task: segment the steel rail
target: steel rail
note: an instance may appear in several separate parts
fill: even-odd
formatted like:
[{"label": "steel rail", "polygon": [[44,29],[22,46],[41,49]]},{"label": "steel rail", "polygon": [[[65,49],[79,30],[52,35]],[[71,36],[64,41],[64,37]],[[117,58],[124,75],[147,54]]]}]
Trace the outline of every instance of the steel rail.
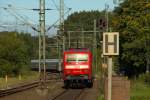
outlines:
[{"label": "steel rail", "polygon": [[[0,98],[6,96],[20,92],[30,89],[34,88],[39,86],[40,81],[38,80],[39,81],[35,80],[34,82],[24,84],[14,87],[3,90],[0,90]],[[46,83],[56,81],[56,82],[61,78],[57,78],[58,76],[54,78],[48,78],[46,79]],[[51,75],[52,75],[52,74],[51,73]]]},{"label": "steel rail", "polygon": [[40,84],[37,84],[40,82],[37,81],[35,82],[34,82],[23,85],[12,88],[4,90],[0,90],[0,97],[2,97],[12,94],[23,91],[29,89],[36,87]]},{"label": "steel rail", "polygon": [[[49,100],[64,100],[68,98],[68,99],[71,98],[73,99],[71,100],[78,100],[79,99],[80,100],[80,98],[84,92],[84,89],[83,89],[76,91],[76,89],[69,89],[65,90],[60,93],[54,97],[52,97],[54,98]],[[73,97],[75,98],[72,98]]]}]

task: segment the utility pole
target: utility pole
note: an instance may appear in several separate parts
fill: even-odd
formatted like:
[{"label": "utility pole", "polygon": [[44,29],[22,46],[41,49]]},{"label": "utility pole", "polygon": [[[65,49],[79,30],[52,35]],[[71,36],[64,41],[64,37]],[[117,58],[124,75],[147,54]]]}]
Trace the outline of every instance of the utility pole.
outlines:
[{"label": "utility pole", "polygon": [[83,24],[82,26],[82,47],[84,48],[85,47],[84,40],[84,35],[83,28]]},{"label": "utility pole", "polygon": [[119,55],[119,32],[104,32],[103,35],[103,54],[104,56],[108,56],[108,79],[107,84],[108,82],[107,87],[108,90],[106,91],[108,92],[107,96],[107,100],[112,100],[112,63],[113,65],[112,61],[112,57],[115,56]]},{"label": "utility pole", "polygon": [[96,68],[95,72],[97,72],[97,45],[96,32],[96,20],[94,20],[94,48],[95,54],[94,52],[95,58],[95,70]]},{"label": "utility pole", "polygon": [[112,100],[112,57],[110,55],[108,58],[108,100]]},{"label": "utility pole", "polygon": [[63,37],[63,53],[65,50],[65,43],[66,39],[64,35]]},{"label": "utility pole", "polygon": [[109,11],[108,13],[109,5],[107,4],[105,4],[105,13],[106,23],[107,27],[106,25],[106,30],[108,33],[109,27]]},{"label": "utility pole", "polygon": [[[61,35],[62,33],[64,33],[64,0],[60,0],[60,7],[59,7],[59,12],[60,12],[60,22],[59,22],[59,31]],[[60,43],[58,39],[58,44],[59,44],[58,50],[59,50],[58,60],[59,59],[59,71],[61,71],[61,57],[60,57],[61,56],[60,53],[61,53],[61,49],[60,49]],[[64,48],[64,45],[63,45],[63,48]],[[64,42],[64,41],[63,42]],[[64,44],[64,43],[63,43]],[[64,50],[64,49],[63,50]]]},{"label": "utility pole", "polygon": [[[45,58],[45,0],[40,0],[40,10],[39,17],[40,15],[39,22],[40,26],[39,29],[40,27],[39,38],[39,67],[40,79],[41,83],[45,85],[46,79],[46,65],[45,61],[46,63]],[[41,67],[42,65],[43,69],[42,71]],[[41,60],[42,58],[42,62]]]},{"label": "utility pole", "polygon": [[70,32],[68,32],[69,40],[68,38],[69,42],[68,40],[69,44],[69,48],[71,48],[71,44],[70,41],[71,43],[70,36]]},{"label": "utility pole", "polygon": [[64,31],[64,0],[60,0],[60,30],[61,32]]},{"label": "utility pole", "polygon": [[[112,67],[113,61],[112,63],[113,59],[112,61],[112,56],[108,56],[108,58],[105,58],[107,59],[108,71],[108,82],[107,80],[108,84],[107,83],[108,87],[108,98],[106,99],[111,100],[112,100]],[[105,4],[105,16],[107,25],[106,28],[106,32],[110,31],[109,30],[109,11],[108,13],[109,5],[107,4]],[[104,41],[103,40],[103,42],[104,42]],[[106,59],[104,59],[104,60],[105,60]]]},{"label": "utility pole", "polygon": [[61,71],[61,57],[60,52],[61,54],[61,49],[59,39],[58,42],[58,53],[59,65],[59,69],[57,70]]}]

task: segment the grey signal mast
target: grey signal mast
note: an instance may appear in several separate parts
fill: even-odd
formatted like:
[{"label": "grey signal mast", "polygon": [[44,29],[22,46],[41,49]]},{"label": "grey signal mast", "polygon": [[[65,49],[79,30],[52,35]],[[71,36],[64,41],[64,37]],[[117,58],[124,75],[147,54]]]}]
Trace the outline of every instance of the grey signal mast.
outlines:
[{"label": "grey signal mast", "polygon": [[40,27],[39,36],[39,70],[40,78],[40,82],[45,85],[46,79],[46,70],[45,55],[45,48],[46,50],[45,45],[45,0],[40,0],[40,6],[39,21],[39,25],[40,23],[39,29]]},{"label": "grey signal mast", "polygon": [[[40,15],[39,22],[40,26],[39,29],[40,27],[39,36],[39,66],[40,82],[44,84],[45,84],[46,80],[46,66],[45,59],[46,61],[45,52],[46,48],[45,47],[45,30],[46,32],[45,27],[45,9],[46,11],[45,6],[45,0],[40,0],[40,10],[39,17]],[[59,8],[60,12],[60,30],[61,32],[64,31],[64,0],[60,0],[60,10]],[[43,66],[43,71],[42,69]]]},{"label": "grey signal mast", "polygon": [[60,0],[60,9],[59,7],[60,13],[60,30],[61,32],[64,31],[64,0]]}]

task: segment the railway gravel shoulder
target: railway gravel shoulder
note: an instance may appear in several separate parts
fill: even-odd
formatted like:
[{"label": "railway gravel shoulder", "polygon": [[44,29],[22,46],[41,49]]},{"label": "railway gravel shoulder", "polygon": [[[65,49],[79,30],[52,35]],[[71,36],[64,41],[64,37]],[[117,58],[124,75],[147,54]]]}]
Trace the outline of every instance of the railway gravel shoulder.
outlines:
[{"label": "railway gravel shoulder", "polygon": [[[9,95],[23,91],[36,87],[40,86],[39,85],[39,80],[34,80],[31,82],[20,83],[17,85],[13,85],[10,87],[9,85],[9,88],[4,89],[0,89],[0,98],[5,96]],[[52,83],[57,81],[61,79],[59,78],[54,77],[52,78],[50,80],[50,78],[46,81],[47,83],[50,82]]]},{"label": "railway gravel shoulder", "polygon": [[47,88],[48,92],[48,93],[45,94],[47,95],[41,95],[39,91],[37,91],[38,89],[38,87],[36,87],[29,89],[19,92],[15,93],[14,94],[1,97],[0,96],[0,100],[48,100],[49,97],[53,97],[54,93],[55,91],[55,93],[59,91],[57,90],[60,90],[62,86],[63,85],[61,80],[54,80],[56,81],[52,80],[54,81],[50,81],[47,83],[48,89]]},{"label": "railway gravel shoulder", "polygon": [[52,99],[48,99],[51,100],[79,100],[77,99],[83,91],[83,89],[67,89],[69,90],[65,90],[63,91]]},{"label": "railway gravel shoulder", "polygon": [[49,98],[48,100],[97,100],[98,98],[99,92],[98,88],[99,90],[98,85],[99,84],[97,79],[96,81],[95,79],[94,83],[93,88],[82,88],[84,89],[80,88],[71,89],[65,90],[60,91],[62,92],[57,92],[53,98]]}]

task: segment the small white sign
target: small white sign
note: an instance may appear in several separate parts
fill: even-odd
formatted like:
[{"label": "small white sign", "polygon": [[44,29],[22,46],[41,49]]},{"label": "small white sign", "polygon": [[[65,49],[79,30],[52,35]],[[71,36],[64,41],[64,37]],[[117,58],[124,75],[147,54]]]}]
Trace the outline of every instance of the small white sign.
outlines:
[{"label": "small white sign", "polygon": [[119,32],[104,32],[103,35],[103,55],[106,56],[119,55]]}]

